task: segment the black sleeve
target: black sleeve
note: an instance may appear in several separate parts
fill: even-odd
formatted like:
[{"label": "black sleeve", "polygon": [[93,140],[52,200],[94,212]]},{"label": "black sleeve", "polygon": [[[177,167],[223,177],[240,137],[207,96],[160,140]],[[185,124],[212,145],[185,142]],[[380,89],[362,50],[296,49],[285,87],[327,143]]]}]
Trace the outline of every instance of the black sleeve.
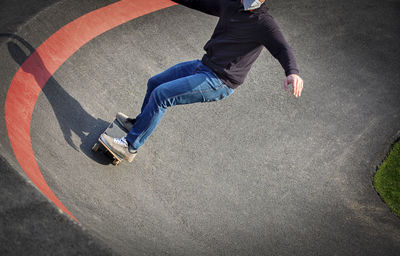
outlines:
[{"label": "black sleeve", "polygon": [[219,0],[171,0],[179,4],[183,5],[192,9],[194,9],[210,15],[219,16],[220,11],[220,7]]},{"label": "black sleeve", "polygon": [[279,28],[279,27],[275,21],[272,16],[268,15],[262,24],[260,36],[260,41],[277,60],[278,60],[285,71],[286,76],[293,74],[299,74],[299,71],[297,67],[295,55],[294,55],[293,51],[287,42]]}]

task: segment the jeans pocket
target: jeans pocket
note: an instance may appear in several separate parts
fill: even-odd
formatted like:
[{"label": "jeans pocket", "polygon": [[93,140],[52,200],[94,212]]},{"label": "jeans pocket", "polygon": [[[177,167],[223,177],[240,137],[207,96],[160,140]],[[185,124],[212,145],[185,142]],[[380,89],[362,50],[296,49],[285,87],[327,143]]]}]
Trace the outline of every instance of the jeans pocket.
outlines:
[{"label": "jeans pocket", "polygon": [[233,95],[234,90],[228,86],[224,83],[221,86],[224,90],[223,89],[224,93],[222,95],[222,96],[221,100],[231,95],[232,93]]},{"label": "jeans pocket", "polygon": [[211,87],[215,90],[217,90],[221,88],[224,84],[221,80],[217,79],[214,79],[217,81],[213,81],[211,84]]},{"label": "jeans pocket", "polygon": [[232,94],[233,94],[234,90],[226,85],[227,84],[222,83],[221,84],[219,87],[220,88],[216,88],[213,94],[213,97],[210,97],[209,100],[205,100],[209,102],[213,101],[217,101],[222,100],[226,98]]}]

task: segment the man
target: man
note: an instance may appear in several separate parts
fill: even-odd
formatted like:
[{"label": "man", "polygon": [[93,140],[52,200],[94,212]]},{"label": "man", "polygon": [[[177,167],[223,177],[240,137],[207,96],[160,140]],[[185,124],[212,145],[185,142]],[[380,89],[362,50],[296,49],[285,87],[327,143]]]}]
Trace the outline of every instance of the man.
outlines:
[{"label": "man", "polygon": [[113,138],[104,134],[100,137],[113,151],[120,155],[126,160],[131,162],[139,149],[154,130],[168,107],[176,105],[216,101],[223,99],[232,94],[237,87],[243,83],[252,65],[264,47],[279,61],[285,72],[284,88],[288,91],[288,85],[293,84],[293,96],[300,97],[303,87],[303,80],[298,76],[299,72],[293,52],[280,31],[278,26],[268,11],[263,0],[173,0],[178,3],[205,13],[219,17],[218,23],[211,38],[203,48],[206,52],[201,61],[197,60],[178,64],[159,74],[149,79],[147,86],[147,91],[142,105],[141,112],[134,120],[120,113],[117,114],[117,119],[129,133],[125,138]]}]

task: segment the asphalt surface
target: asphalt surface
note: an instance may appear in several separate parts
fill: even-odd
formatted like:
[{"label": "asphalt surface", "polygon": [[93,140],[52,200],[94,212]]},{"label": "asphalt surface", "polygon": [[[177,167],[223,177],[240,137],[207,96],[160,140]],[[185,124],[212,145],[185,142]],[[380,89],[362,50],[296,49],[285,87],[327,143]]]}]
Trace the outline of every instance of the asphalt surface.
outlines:
[{"label": "asphalt surface", "polygon": [[[62,214],[31,184],[18,163],[11,148],[4,120],[4,107],[0,109],[1,190],[0,205],[0,251],[2,255],[97,255],[101,254],[140,255],[400,255],[400,221],[382,201],[373,188],[372,177],[400,132],[400,48],[400,1],[291,0],[285,1],[271,1],[267,4],[295,53],[305,87],[301,98],[297,99],[283,90],[284,72],[278,62],[265,50],[254,65],[246,81],[231,97],[217,103],[195,104],[170,108],[133,163],[114,167],[106,156],[90,151],[98,136],[119,111],[135,116],[140,108],[148,78],[179,62],[202,58],[202,48],[211,35],[218,19],[180,6],[173,6],[130,21],[99,36],[83,46],[60,67],[46,84],[35,105],[30,130],[34,153],[44,178],[59,199],[80,223],[75,223],[68,215]],[[3,105],[14,74],[31,53],[49,37],[65,25],[83,15],[115,1],[14,1],[0,2],[0,97]]]}]

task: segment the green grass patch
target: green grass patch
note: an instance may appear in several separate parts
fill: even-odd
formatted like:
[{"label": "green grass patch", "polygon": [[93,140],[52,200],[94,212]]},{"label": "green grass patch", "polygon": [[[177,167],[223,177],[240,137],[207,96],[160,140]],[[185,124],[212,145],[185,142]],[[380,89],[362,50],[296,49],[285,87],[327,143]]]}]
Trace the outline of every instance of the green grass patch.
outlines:
[{"label": "green grass patch", "polygon": [[395,144],[393,148],[383,163],[379,167],[377,172],[374,178],[374,184],[377,191],[383,199],[388,206],[400,217],[400,141]]}]

